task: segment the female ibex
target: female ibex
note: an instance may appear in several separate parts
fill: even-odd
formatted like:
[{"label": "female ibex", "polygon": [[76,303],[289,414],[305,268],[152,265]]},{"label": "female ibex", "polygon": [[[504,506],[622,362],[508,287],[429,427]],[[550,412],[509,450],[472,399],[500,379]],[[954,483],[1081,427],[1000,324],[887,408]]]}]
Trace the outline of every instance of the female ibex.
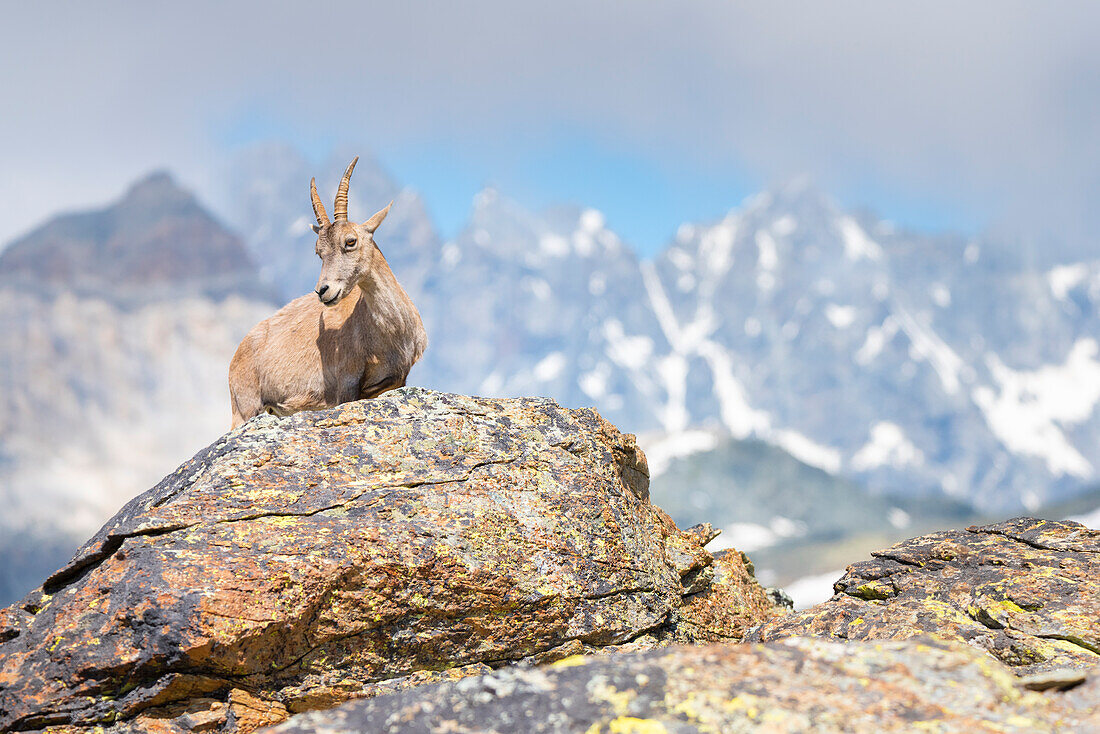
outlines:
[{"label": "female ibex", "polygon": [[323,263],[315,294],[299,297],[256,326],[244,337],[231,362],[229,376],[234,427],[264,411],[282,416],[302,410],[319,409],[354,400],[373,397],[404,385],[408,372],[426,348],[427,338],[419,313],[395,277],[373,239],[373,234],[385,218],[392,202],[361,225],[347,221],[348,187],[358,157],[347,167],[334,202],[334,221],[330,222],[312,179],[311,194],[317,225],[313,227],[318,236],[315,250]]}]

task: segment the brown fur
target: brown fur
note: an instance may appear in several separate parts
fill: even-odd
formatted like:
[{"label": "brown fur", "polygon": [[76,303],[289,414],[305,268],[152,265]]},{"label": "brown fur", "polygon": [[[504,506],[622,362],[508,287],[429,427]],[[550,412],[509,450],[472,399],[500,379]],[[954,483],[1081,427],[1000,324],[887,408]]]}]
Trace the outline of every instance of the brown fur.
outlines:
[{"label": "brown fur", "polygon": [[323,262],[317,294],[299,297],[253,328],[242,341],[230,363],[229,380],[234,428],[262,411],[284,416],[302,410],[322,409],[353,400],[370,398],[404,385],[409,371],[425,350],[428,341],[417,309],[397,280],[373,240],[373,233],[388,213],[388,206],[362,225],[340,220],[328,223],[322,207],[317,214],[317,251]]}]

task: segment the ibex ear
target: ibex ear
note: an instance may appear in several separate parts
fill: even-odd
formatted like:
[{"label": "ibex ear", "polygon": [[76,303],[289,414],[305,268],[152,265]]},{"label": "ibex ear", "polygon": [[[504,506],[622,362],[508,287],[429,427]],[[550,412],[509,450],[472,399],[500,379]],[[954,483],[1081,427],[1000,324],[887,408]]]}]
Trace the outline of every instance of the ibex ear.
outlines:
[{"label": "ibex ear", "polygon": [[316,224],[315,224],[313,226],[312,224],[312,229],[316,235],[321,231],[321,226]]},{"label": "ibex ear", "polygon": [[386,217],[393,203],[392,199],[391,201],[386,207],[375,214],[363,224],[364,229],[371,233],[373,233],[381,224]]}]

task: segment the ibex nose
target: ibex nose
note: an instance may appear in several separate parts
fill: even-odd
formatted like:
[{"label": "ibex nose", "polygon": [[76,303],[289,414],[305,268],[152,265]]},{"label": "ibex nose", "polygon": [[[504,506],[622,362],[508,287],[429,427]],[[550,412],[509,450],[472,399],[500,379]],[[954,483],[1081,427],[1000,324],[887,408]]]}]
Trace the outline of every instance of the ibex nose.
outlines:
[{"label": "ibex nose", "polygon": [[315,290],[319,298],[323,298],[325,294],[329,289],[329,285],[324,285]]}]

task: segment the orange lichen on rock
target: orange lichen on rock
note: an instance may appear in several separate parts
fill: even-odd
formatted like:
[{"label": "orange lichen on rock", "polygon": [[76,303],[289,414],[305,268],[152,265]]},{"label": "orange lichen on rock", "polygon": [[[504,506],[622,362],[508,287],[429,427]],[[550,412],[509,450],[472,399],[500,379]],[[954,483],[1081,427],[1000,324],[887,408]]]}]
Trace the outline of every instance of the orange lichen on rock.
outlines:
[{"label": "orange lichen on rock", "polygon": [[516,661],[690,639],[733,639],[776,613],[764,592],[736,557],[716,560],[702,547],[710,537],[680,530],[648,500],[648,469],[632,436],[622,434],[592,410],[568,410],[547,399],[479,399],[408,388],[380,398],[283,418],[259,416],[217,442],[121,510],[68,564],[17,605],[0,612],[0,730],[132,725],[146,728],[220,726],[245,731],[300,711],[426,682],[473,674]]}]

